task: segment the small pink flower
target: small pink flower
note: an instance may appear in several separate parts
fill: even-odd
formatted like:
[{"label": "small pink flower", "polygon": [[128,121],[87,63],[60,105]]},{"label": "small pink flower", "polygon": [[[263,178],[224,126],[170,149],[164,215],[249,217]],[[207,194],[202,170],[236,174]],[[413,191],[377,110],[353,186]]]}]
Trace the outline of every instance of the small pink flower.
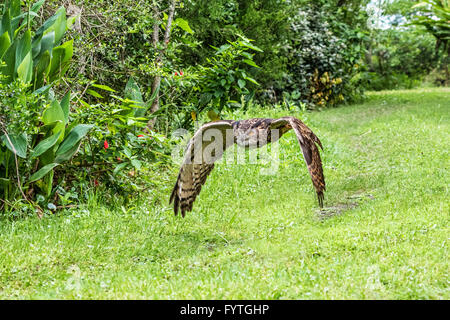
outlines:
[{"label": "small pink flower", "polygon": [[106,139],[104,142],[104,148],[105,150],[109,148],[109,144]]}]

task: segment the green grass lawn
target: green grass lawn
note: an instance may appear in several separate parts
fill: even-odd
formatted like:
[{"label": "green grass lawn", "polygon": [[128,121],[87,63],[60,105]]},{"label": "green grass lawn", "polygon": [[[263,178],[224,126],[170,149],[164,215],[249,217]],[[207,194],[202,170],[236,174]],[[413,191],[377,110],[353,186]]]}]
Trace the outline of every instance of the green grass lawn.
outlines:
[{"label": "green grass lawn", "polygon": [[[449,195],[450,89],[418,89],[414,90],[371,93],[365,103],[308,113],[301,116],[307,124],[321,139],[325,149],[322,153],[327,188],[324,211],[319,210],[310,179],[293,132],[288,133],[280,142],[281,163],[276,175],[261,175],[260,170],[264,165],[218,165],[209,178],[191,212],[184,218],[174,216],[167,202],[176,174],[175,169],[162,189],[137,206],[111,210],[102,206],[100,196],[85,208],[64,212],[42,219],[30,218],[14,221],[3,218],[0,222],[0,298],[65,299],[400,299],[449,299]],[[273,117],[289,115],[281,110],[251,111],[247,116]]]}]

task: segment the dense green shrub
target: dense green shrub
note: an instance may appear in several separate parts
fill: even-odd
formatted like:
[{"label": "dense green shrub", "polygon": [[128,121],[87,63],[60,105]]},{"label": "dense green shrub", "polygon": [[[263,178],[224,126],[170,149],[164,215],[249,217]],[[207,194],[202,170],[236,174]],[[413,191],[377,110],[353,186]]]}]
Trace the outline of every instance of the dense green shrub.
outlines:
[{"label": "dense green shrub", "polygon": [[2,9],[0,35],[0,60],[1,64],[0,75],[0,95],[1,99],[0,126],[0,177],[2,181],[0,191],[1,207],[7,210],[18,200],[35,206],[33,199],[39,194],[48,201],[53,190],[55,168],[64,164],[77,152],[82,139],[93,126],[71,122],[70,110],[71,92],[67,92],[61,100],[55,97],[51,87],[59,82],[69,66],[72,56],[72,40],[61,44],[64,34],[73,23],[73,19],[67,19],[65,8],[61,8],[38,28],[34,29],[32,23],[44,1],[40,0],[23,11],[19,0],[12,0],[5,3]]},{"label": "dense green shrub", "polygon": [[[37,28],[31,22],[45,1],[40,0],[29,8],[31,15],[21,7],[19,0],[13,0],[2,7],[0,45],[0,209],[7,212],[34,211],[41,215],[46,211],[53,211],[75,200],[86,200],[90,190],[99,186],[101,181],[104,186],[110,188],[112,198],[118,194],[125,196],[152,184],[150,177],[138,174],[166,162],[169,148],[168,140],[162,135],[145,130],[148,119],[144,116],[154,96],[145,101],[136,81],[130,78],[122,99],[111,87],[89,80],[81,92],[66,91],[66,83],[72,80],[63,77],[70,66],[73,51],[72,40],[64,42],[64,35],[75,21],[75,17],[67,18],[65,8],[61,7]],[[84,101],[88,95],[93,105]],[[103,99],[109,93],[111,98]]]},{"label": "dense green shrub", "polygon": [[148,173],[166,165],[170,162],[170,151],[172,147],[172,141],[164,135],[148,130],[147,125],[148,117],[142,117],[152,100],[144,101],[139,87],[132,77],[125,88],[125,97],[116,96],[114,90],[104,85],[98,85],[95,92],[102,90],[111,93],[110,99],[101,99],[95,104],[82,103],[77,109],[77,118],[83,122],[94,123],[95,127],[88,136],[88,140],[73,161],[74,168],[78,168],[78,170],[70,172],[69,180],[84,181],[84,188],[95,187],[109,188],[109,199],[113,200],[117,195],[126,199],[136,194],[136,190],[145,190],[153,183],[152,178]]},{"label": "dense green shrub", "polygon": [[201,45],[189,47],[181,53],[186,64],[204,64],[205,59],[210,56],[209,44],[217,47],[229,40],[236,40],[236,34],[244,34],[247,38],[255,39],[255,44],[263,51],[255,53],[254,62],[262,68],[256,69],[247,70],[261,85],[261,89],[268,88],[283,80],[283,75],[286,71],[287,57],[281,53],[287,43],[289,26],[288,18],[292,13],[291,8],[293,4],[289,1],[273,0],[256,0],[252,1],[238,0],[226,1],[222,0],[204,1],[206,0],[187,2],[184,7],[180,9],[180,15],[186,18],[195,32],[194,37]]},{"label": "dense green shrub", "polygon": [[400,27],[384,30],[373,30],[371,40],[368,46],[365,58],[366,72],[363,73],[362,78],[364,86],[368,89],[374,90],[411,88],[420,84],[422,79],[432,70],[438,66],[439,58],[435,51],[435,41],[432,36],[424,33],[414,27]]},{"label": "dense green shrub", "polygon": [[[312,107],[319,104],[328,105],[350,100],[359,94],[358,86],[359,60],[363,51],[362,44],[366,29],[367,13],[363,10],[368,1],[364,0],[344,1],[309,1],[305,0],[291,1],[266,0],[248,1],[236,0],[232,1],[215,0],[189,3],[180,11],[188,20],[195,32],[195,37],[204,45],[188,48],[183,55],[189,63],[202,63],[207,55],[206,44],[217,46],[237,33],[241,33],[255,40],[255,44],[263,50],[255,55],[254,62],[262,68],[247,71],[261,84],[255,97],[263,102],[274,102],[287,98],[306,102]],[[331,94],[323,93],[328,99],[317,97],[318,92],[312,93],[313,88],[321,90],[321,85],[313,82],[318,79],[326,79],[328,74],[330,81],[336,79],[334,83],[325,84],[327,93],[332,86]],[[316,69],[320,76],[315,77]]]},{"label": "dense green shrub", "polygon": [[241,107],[241,98],[247,101],[253,97],[254,89],[258,86],[258,82],[249,75],[248,68],[259,68],[253,60],[254,53],[262,50],[252,44],[250,40],[240,35],[237,41],[231,41],[218,47],[213,47],[214,52],[204,65],[200,65],[185,72],[182,72],[172,78],[171,86],[178,94],[168,95],[164,100],[165,104],[175,106],[171,113],[178,116],[174,123],[179,127],[187,128],[191,126],[197,115],[203,112],[211,111],[218,115],[224,110],[229,110],[234,108]]},{"label": "dense green shrub", "polygon": [[280,90],[287,90],[291,92],[297,92],[297,99],[307,103],[310,107],[332,105],[349,100],[358,93],[358,85],[355,81],[361,63],[362,49],[361,43],[364,37],[364,33],[348,28],[345,24],[341,26],[344,31],[339,35],[335,33],[336,27],[328,21],[328,11],[316,7],[300,8],[297,13],[290,19],[291,27],[290,45],[285,50],[289,60],[289,65],[283,86]]},{"label": "dense green shrub", "polygon": [[[114,1],[114,11],[103,1],[76,0],[70,5],[83,10],[80,28],[72,34],[76,43],[80,44],[76,50],[78,64],[70,72],[72,85],[82,92],[92,79],[117,89],[123,87],[131,74],[143,88],[143,95],[147,100],[151,94],[151,85],[156,74],[164,78],[161,84],[161,105],[167,111],[160,114],[156,129],[161,130],[187,122],[185,108],[185,103],[179,103],[177,96],[170,96],[180,91],[170,86],[174,73],[181,70],[190,75],[200,74],[201,66],[207,66],[211,57],[210,46],[219,47],[227,41],[238,41],[238,33],[255,40],[254,44],[263,50],[254,55],[253,60],[260,68],[244,67],[246,74],[261,83],[256,92],[256,97],[263,102],[270,96],[277,98],[300,96],[312,106],[321,103],[331,104],[350,100],[358,93],[359,78],[352,78],[360,71],[355,65],[361,54],[361,41],[367,18],[364,8],[368,0],[338,1],[301,1],[263,0],[245,1],[241,0],[185,1],[178,1],[171,37],[161,66],[155,65],[156,51],[152,44],[152,31],[155,23],[161,23],[164,27],[165,20],[155,22],[153,9],[156,4],[160,10],[167,9],[169,1],[154,2]],[[326,79],[325,73],[340,84],[330,83],[333,89],[327,101],[310,92],[312,87],[321,87],[313,82],[316,68],[320,78]],[[188,86],[188,77],[183,77],[187,95],[194,86]],[[308,44],[320,47],[310,47],[310,52],[305,52]],[[82,97],[90,102],[90,96]],[[312,33],[315,39],[307,37]],[[62,2],[54,0],[55,5]]]}]

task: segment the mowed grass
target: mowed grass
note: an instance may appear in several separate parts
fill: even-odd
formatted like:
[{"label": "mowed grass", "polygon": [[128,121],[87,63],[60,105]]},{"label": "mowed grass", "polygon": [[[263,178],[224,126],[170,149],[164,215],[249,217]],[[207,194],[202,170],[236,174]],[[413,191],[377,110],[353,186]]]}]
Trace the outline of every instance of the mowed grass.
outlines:
[{"label": "mowed grass", "polygon": [[[65,212],[39,220],[35,218],[13,221],[0,219],[0,299],[337,299],[449,299],[449,195],[450,89],[418,89],[414,90],[371,93],[365,103],[300,115],[322,141],[325,150],[322,154],[327,185],[324,211],[319,210],[311,182],[294,135],[291,131],[279,143],[281,159],[276,175],[265,175],[260,172],[264,165],[219,164],[210,176],[191,212],[184,218],[174,216],[167,202],[176,174],[175,169],[160,190],[141,203],[124,208],[108,209],[101,205],[100,195],[84,208]],[[268,110],[251,111],[247,116],[274,117],[288,115],[281,110]]]}]

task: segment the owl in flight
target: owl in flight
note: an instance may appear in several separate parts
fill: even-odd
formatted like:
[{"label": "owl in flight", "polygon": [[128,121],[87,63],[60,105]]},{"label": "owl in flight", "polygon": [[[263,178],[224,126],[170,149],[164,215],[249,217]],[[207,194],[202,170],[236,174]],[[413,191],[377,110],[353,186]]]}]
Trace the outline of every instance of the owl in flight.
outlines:
[{"label": "owl in flight", "polygon": [[220,120],[207,123],[200,127],[188,143],[184,159],[179,171],[178,177],[170,197],[170,203],[174,202],[174,212],[176,216],[180,208],[183,218],[186,211],[192,211],[193,204],[208,176],[214,167],[214,162],[222,157],[224,151],[235,143],[240,147],[251,148],[259,148],[268,143],[275,142],[285,133],[291,129],[295,132],[317,194],[319,204],[322,208],[325,188],[325,181],[318,145],[323,149],[322,145],[318,137],[301,121],[294,117],[289,116],[276,119],[258,118],[237,121],[229,120]]}]

